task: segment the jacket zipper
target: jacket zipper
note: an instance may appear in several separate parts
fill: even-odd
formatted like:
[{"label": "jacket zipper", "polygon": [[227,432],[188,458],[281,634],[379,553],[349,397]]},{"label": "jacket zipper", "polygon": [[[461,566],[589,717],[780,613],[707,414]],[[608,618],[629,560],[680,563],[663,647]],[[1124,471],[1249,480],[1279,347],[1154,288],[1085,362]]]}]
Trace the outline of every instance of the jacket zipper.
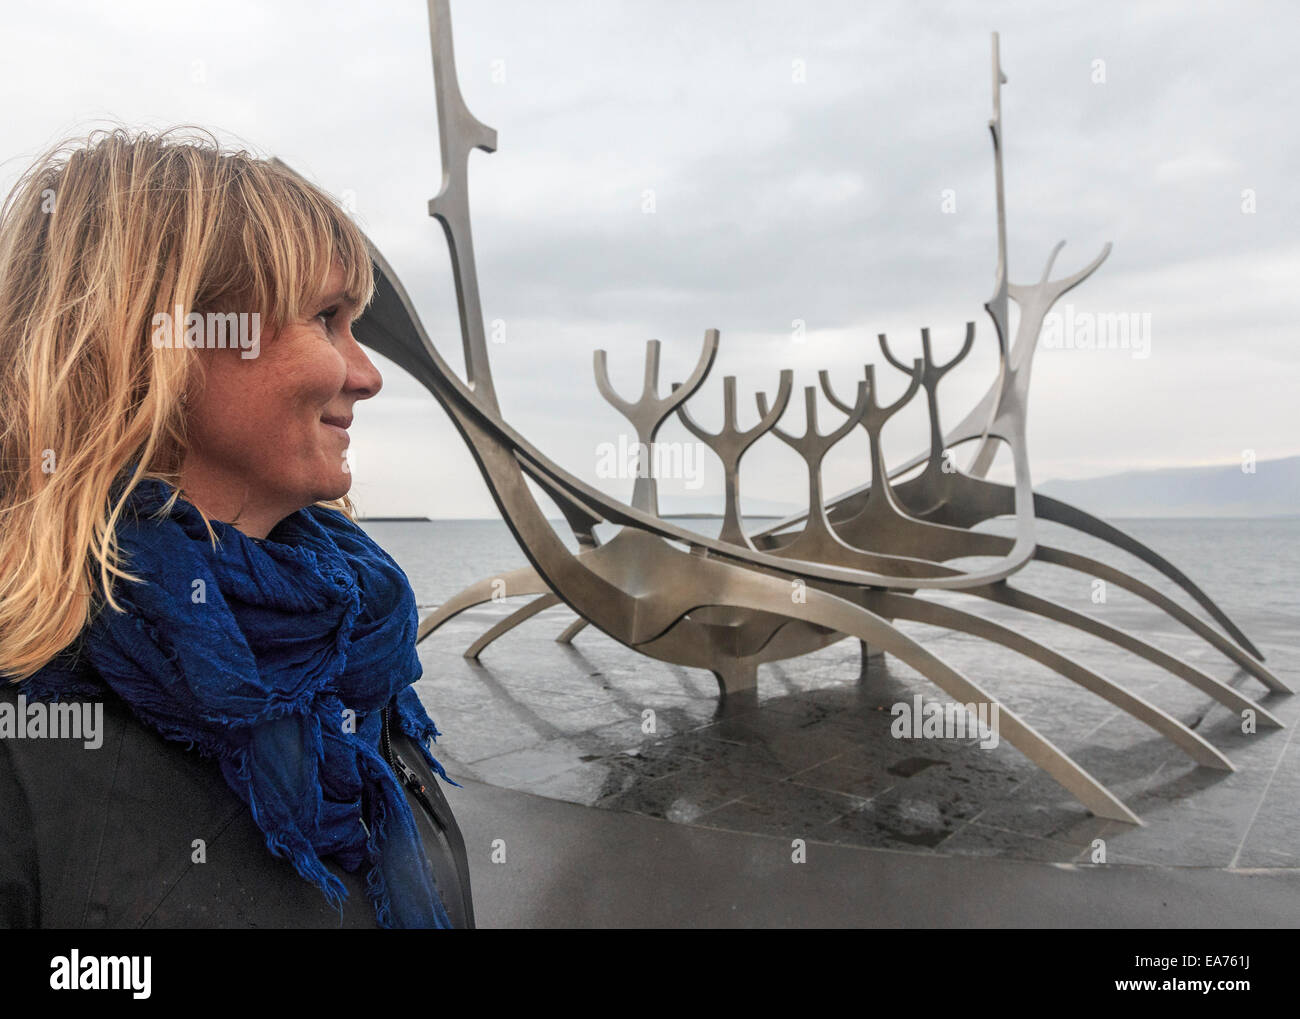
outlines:
[{"label": "jacket zipper", "polygon": [[[385,705],[382,715],[381,744],[381,751],[385,760],[396,774],[400,774],[405,783],[415,792],[426,810],[431,810],[425,795],[425,787],[416,774],[392,748],[389,707]],[[361,826],[369,837],[370,831],[362,816],[360,820]]]},{"label": "jacket zipper", "polygon": [[426,790],[424,784],[420,781],[418,776],[392,748],[390,729],[390,708],[386,705],[383,710],[382,747],[385,758],[396,774],[400,774],[410,788],[422,797]]},{"label": "jacket zipper", "polygon": [[446,838],[447,828],[418,774],[392,748],[390,732],[390,711],[386,705],[383,716],[382,745],[385,756],[395,773],[401,775],[407,786],[411,789],[435,828]]}]

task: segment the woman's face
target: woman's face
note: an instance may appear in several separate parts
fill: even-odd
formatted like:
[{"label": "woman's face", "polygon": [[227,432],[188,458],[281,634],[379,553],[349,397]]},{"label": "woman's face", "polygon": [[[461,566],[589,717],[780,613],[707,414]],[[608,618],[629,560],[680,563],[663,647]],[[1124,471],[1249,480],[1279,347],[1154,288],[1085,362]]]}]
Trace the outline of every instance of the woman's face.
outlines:
[{"label": "woman's face", "polygon": [[264,538],[282,518],[319,500],[339,499],[352,485],[345,454],[355,402],[375,396],[383,385],[380,374],[351,334],[352,317],[358,309],[342,295],[343,269],[336,264],[318,301],[311,306],[311,319],[289,323],[273,336],[262,335],[256,357],[243,357],[240,348],[200,349],[201,383],[186,399],[190,446],[181,468],[183,495],[212,518],[232,523],[250,537]]}]

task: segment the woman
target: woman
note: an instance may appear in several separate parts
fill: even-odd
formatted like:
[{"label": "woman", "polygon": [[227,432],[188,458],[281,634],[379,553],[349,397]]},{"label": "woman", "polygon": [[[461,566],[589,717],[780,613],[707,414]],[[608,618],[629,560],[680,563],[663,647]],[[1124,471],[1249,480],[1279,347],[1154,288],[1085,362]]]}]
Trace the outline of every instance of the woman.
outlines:
[{"label": "woman", "polygon": [[54,148],[22,176],[0,216],[0,676],[0,926],[474,926],[463,840],[433,772],[449,781],[425,744],[438,734],[411,685],[419,678],[414,597],[403,571],[354,521],[346,452],[354,406],[378,393],[383,381],[350,332],[373,292],[372,267],[361,234],[331,198],[281,166],[222,148],[204,133],[134,134],[118,129]]}]

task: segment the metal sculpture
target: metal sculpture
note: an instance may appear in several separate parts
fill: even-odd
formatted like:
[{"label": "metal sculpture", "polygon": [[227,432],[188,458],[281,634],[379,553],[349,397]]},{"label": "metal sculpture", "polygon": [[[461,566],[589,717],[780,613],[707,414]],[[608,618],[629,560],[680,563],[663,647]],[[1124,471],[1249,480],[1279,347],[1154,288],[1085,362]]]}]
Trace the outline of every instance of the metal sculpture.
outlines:
[{"label": "metal sculpture", "polygon": [[[734,376],[724,379],[724,426],[709,434],[691,417],[686,404],[710,373],[718,348],[718,331],[707,330],[698,364],[687,380],[660,396],[658,341],[647,344],[643,393],[634,402],[621,398],[609,382],[604,350],[594,354],[598,389],[631,423],[650,464],[657,430],[673,414],[721,459],[725,479],[725,512],[720,536],[712,539],[660,518],[653,474],[637,478],[631,506],[613,499],[554,464],[500,416],[484,336],[468,209],[467,164],[471,149],[496,150],[496,133],[471,115],[458,89],[447,0],[429,0],[429,11],[443,172],[442,187],[428,209],[443,226],[452,259],[467,374],[461,380],[436,351],[396,274],[373,245],[377,296],[354,330],[358,339],[402,367],[432,392],[466,441],[503,516],[531,565],[502,576],[483,579],[445,603],[419,625],[421,641],[451,617],[498,594],[538,596],[476,640],[466,654],[475,657],[497,637],[551,605],[565,603],[579,617],[559,638],[568,641],[587,624],[651,658],[711,670],[725,696],[754,690],[757,664],[799,656],[850,636],[901,659],[961,703],[998,711],[1000,736],[1042,768],[1097,816],[1141,823],[1118,798],[1011,709],[895,626],[897,620],[918,621],[972,634],[1039,662],[1126,711],[1165,737],[1199,765],[1232,771],[1229,759],[1202,737],[1155,705],[1074,660],[998,622],[922,596],[925,590],[949,590],[1073,625],[1163,667],[1235,711],[1250,708],[1265,725],[1282,725],[1273,715],[1235,688],[1116,627],[1015,587],[1007,579],[1035,559],[1113,582],[1162,609],[1275,692],[1288,689],[1263,666],[1258,650],[1205,594],[1158,554],[1112,526],[1032,490],[1026,438],[1026,405],[1033,354],[1044,317],[1059,297],[1091,275],[1109,253],[1110,245],[1078,273],[1054,280],[1049,277],[1063,242],[1054,249],[1037,284],[1008,282],[1001,142],[1001,73],[997,36],[993,35],[993,139],[999,252],[995,291],[985,308],[995,325],[1000,371],[985,397],[948,433],[941,428],[938,383],[973,347],[974,325],[968,322],[962,351],[945,365],[935,362],[928,329],[921,332],[921,356],[908,367],[880,336],[885,361],[911,378],[902,399],[880,406],[870,364],[851,404],[837,396],[825,371],[818,380],[827,399],[848,417],[829,433],[818,431],[816,389],[804,390],[806,429],[799,437],[777,427],[791,396],[792,375],[784,370],[774,400],[757,397],[758,423],[743,431],[738,422]],[[807,463],[809,510],[751,535],[744,531],[738,472],[743,454],[768,431],[795,449]],[[1173,600],[1115,567],[1035,540],[1037,518],[1065,524],[1137,556],[1172,580],[1216,619],[1226,637]],[[923,390],[929,407],[930,447],[893,471],[887,470],[881,435],[886,420]],[[868,435],[870,482],[828,501],[823,497],[820,465],[829,450],[860,424]],[[573,553],[556,534],[525,482],[535,481],[560,508],[580,547]],[[1011,450],[1015,484],[997,485],[984,479],[1000,441]],[[973,531],[977,523],[1005,514],[1015,517],[1014,539]],[[977,444],[968,470],[952,467],[951,450],[961,443]],[[1009,299],[1022,311],[1014,342],[1007,342]],[[599,542],[593,528],[603,521],[620,526],[611,540]],[[983,559],[970,571],[944,565],[965,556]],[[920,466],[920,474],[894,485],[891,479]]]}]

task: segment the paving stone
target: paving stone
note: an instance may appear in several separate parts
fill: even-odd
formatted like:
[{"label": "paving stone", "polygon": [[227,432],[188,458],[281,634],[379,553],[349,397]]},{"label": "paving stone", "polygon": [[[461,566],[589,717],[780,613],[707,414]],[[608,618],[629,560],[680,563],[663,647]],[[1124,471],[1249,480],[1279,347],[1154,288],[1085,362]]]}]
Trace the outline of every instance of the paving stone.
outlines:
[{"label": "paving stone", "polygon": [[[457,774],[549,797],[694,825],[915,853],[1017,858],[1061,863],[1090,861],[1094,839],[1104,839],[1111,864],[1293,869],[1300,866],[1300,745],[1291,736],[1300,722],[1300,697],[1264,696],[1262,686],[1194,636],[1140,606],[1089,604],[1089,586],[1065,571],[1039,570],[1046,595],[1144,636],[1255,697],[1290,727],[1242,735],[1239,717],[1177,677],[1104,641],[973,598],[948,596],[949,603],[999,620],[1080,660],[1189,725],[1232,759],[1237,773],[1197,768],[1176,746],[1097,696],[1018,655],[962,635],[909,626],[906,631],[981,684],[1121,797],[1146,823],[1140,828],[1096,818],[1004,740],[988,751],[969,739],[894,739],[892,705],[948,697],[894,656],[871,658],[864,672],[856,639],[847,639],[793,661],[761,665],[756,694],[720,699],[712,674],[645,659],[590,627],[570,646],[553,639],[572,616],[540,619],[492,645],[476,663],[460,654],[502,611],[462,616],[419,647],[425,673],[416,690],[444,734],[434,752]],[[1300,690],[1300,647],[1266,647],[1274,671]],[[654,733],[641,729],[645,710],[654,711]]]}]

